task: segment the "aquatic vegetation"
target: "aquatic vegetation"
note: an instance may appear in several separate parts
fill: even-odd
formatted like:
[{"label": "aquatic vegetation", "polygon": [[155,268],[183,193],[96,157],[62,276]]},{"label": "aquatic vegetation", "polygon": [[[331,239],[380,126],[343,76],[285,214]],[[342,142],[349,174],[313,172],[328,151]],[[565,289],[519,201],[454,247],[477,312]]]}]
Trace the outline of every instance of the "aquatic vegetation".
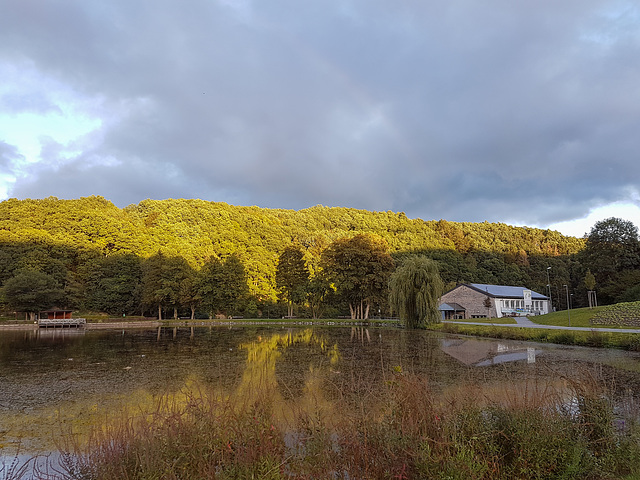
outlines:
[{"label": "aquatic vegetation", "polygon": [[[5,391],[12,403],[20,407],[25,392],[40,393],[38,408],[23,416],[19,407],[2,415],[5,440],[27,431],[20,420],[52,431],[47,435],[56,445],[43,451],[47,456],[29,464],[22,477],[0,473],[0,480],[42,478],[49,480],[249,478],[286,479],[367,478],[505,479],[510,478],[632,478],[640,474],[640,410],[637,398],[637,374],[626,374],[602,363],[576,360],[574,349],[541,349],[532,345],[443,336],[424,331],[354,329],[331,329],[169,329],[131,334],[88,335],[52,349],[37,365],[54,364],[35,382],[30,368],[20,373]],[[615,360],[633,365],[638,356],[609,351]],[[83,396],[80,389],[64,395],[72,381],[93,392]],[[568,362],[558,361],[554,352],[571,352]],[[109,347],[98,353],[93,340],[105,341]],[[550,341],[561,332],[547,332]],[[49,402],[55,393],[63,402]]]},{"label": "aquatic vegetation", "polygon": [[96,429],[87,444],[69,443],[63,448],[67,478],[193,479],[206,478],[433,478],[486,479],[617,478],[640,473],[640,430],[637,413],[623,418],[616,414],[606,392],[597,381],[572,381],[564,390],[552,385],[531,385],[526,396],[491,394],[473,386],[452,396],[435,394],[425,378],[394,367],[390,368],[382,385],[357,397],[348,385],[341,390],[340,407],[327,416],[321,403],[292,409],[286,420],[276,414],[277,406],[267,390],[256,389],[253,396],[242,399],[224,398],[202,386],[183,392],[186,402],[164,397],[158,399],[152,412],[135,414],[130,412],[101,429]]}]

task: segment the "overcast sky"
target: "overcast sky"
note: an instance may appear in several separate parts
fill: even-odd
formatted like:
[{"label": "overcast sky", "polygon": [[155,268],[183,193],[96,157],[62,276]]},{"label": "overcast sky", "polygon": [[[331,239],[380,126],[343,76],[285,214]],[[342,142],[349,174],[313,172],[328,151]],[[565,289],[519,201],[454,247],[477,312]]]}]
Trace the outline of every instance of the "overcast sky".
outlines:
[{"label": "overcast sky", "polygon": [[640,223],[640,11],[637,1],[563,0],[449,0],[445,1],[403,0],[111,0],[104,2],[81,0],[0,0],[0,199],[102,195],[121,207],[149,198],[199,198],[239,205],[299,209],[319,204],[377,210],[403,211],[410,217],[551,227],[580,237],[599,216],[617,216]]}]

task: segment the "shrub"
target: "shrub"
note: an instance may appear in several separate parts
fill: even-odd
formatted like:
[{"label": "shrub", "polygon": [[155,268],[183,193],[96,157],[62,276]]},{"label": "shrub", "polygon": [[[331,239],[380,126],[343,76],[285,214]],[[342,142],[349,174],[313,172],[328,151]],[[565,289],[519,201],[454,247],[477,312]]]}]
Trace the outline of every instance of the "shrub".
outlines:
[{"label": "shrub", "polygon": [[320,402],[297,408],[284,417],[275,413],[273,391],[254,391],[252,397],[239,402],[206,389],[185,392],[184,397],[166,396],[160,398],[152,411],[126,415],[95,431],[88,445],[76,444],[62,452],[63,478],[96,480],[118,478],[140,479],[263,478],[271,480],[289,478],[407,478],[491,479],[618,478],[622,475],[640,474],[640,430],[637,425],[637,411],[619,419],[598,381],[588,377],[583,381],[570,383],[572,403],[567,403],[566,391],[555,391],[553,386],[532,385],[524,399],[508,396],[491,400],[474,386],[445,398],[433,391],[426,378],[405,372],[400,366],[380,385],[363,393],[361,385],[344,384],[335,392],[340,404],[339,413],[329,416]]}]

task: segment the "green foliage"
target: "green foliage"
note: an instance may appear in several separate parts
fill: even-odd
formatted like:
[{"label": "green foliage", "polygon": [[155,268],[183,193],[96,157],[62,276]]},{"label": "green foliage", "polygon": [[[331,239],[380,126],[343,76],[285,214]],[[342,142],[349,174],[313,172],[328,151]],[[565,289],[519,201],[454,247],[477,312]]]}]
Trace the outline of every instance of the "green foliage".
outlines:
[{"label": "green foliage", "polygon": [[596,285],[596,280],[590,269],[588,269],[584,280],[585,287],[590,291],[594,290],[594,289]]},{"label": "green foliage", "polygon": [[629,288],[628,280],[623,277],[635,274],[640,267],[640,242],[638,236],[638,229],[632,222],[613,217],[598,222],[594,225],[587,238],[586,246],[581,255],[583,264],[590,269],[601,288],[599,298],[605,303],[612,303],[620,300],[620,296]]},{"label": "green foliage", "polygon": [[421,256],[416,256],[408,259],[392,274],[389,282],[390,288],[390,303],[392,308],[399,312],[400,317],[408,328],[416,328],[440,322],[440,314],[438,310],[440,297],[444,286],[439,274],[438,265],[435,261]]},{"label": "green foliage", "polygon": [[249,293],[247,282],[247,276],[243,265],[236,255],[232,255],[223,262],[216,258],[209,258],[201,269],[195,281],[195,287],[197,295],[210,317],[220,313],[233,315],[240,310]]},{"label": "green foliage", "polygon": [[6,281],[2,289],[2,295],[9,308],[18,311],[34,314],[41,310],[45,310],[54,306],[63,299],[63,292],[53,277],[42,272],[31,270],[23,270],[10,279]]},{"label": "green foliage", "polygon": [[84,267],[85,272],[86,300],[86,309],[120,315],[124,313],[129,315],[139,311],[142,282],[142,269],[140,257],[130,254],[115,254],[105,257],[99,257],[94,261],[87,263]]},{"label": "green foliage", "polygon": [[394,266],[393,258],[389,255],[387,245],[382,239],[369,235],[360,234],[353,237],[347,237],[334,241],[322,254],[321,266],[326,273],[330,282],[334,284],[337,291],[349,304],[352,318],[366,319],[373,302],[382,303],[387,294],[388,280]]},{"label": "green foliage", "polygon": [[324,302],[327,297],[332,291],[330,282],[322,272],[318,272],[314,277],[310,279],[308,289],[308,299],[309,305],[312,311],[312,316],[314,319],[321,318],[321,314]]},{"label": "green foliage", "polygon": [[[235,206],[199,200],[148,200],[120,209],[104,198],[95,196],[76,200],[60,200],[54,197],[38,200],[7,200],[0,203],[0,285],[24,269],[38,270],[52,276],[65,289],[66,303],[77,308],[96,308],[115,313],[142,310],[141,288],[135,289],[137,274],[135,265],[123,265],[123,276],[104,266],[99,259],[132,256],[142,263],[159,252],[169,258],[182,258],[196,272],[211,258],[225,259],[234,254],[244,267],[250,295],[260,310],[277,299],[276,271],[280,254],[292,245],[300,245],[311,277],[318,278],[313,300],[308,300],[317,310],[321,298],[325,307],[344,315],[347,303],[340,302],[319,278],[322,254],[335,241],[361,235],[372,237],[386,244],[387,252],[399,264],[404,257],[421,254],[439,262],[442,279],[447,283],[471,282],[523,285],[544,293],[546,287],[546,267],[552,265],[554,274],[552,283],[578,285],[585,274],[575,256],[584,246],[584,240],[564,236],[552,231],[487,223],[462,223],[409,219],[403,213],[379,212],[318,206],[298,211]],[[162,308],[200,309],[198,293],[184,285],[173,289],[176,299]],[[374,295],[366,294],[384,309],[386,302],[385,285]],[[131,303],[123,300],[124,290],[133,287]],[[147,295],[144,301],[150,309],[152,305]],[[619,295],[634,295],[620,290]],[[324,280],[332,273],[326,270]]]},{"label": "green foliage", "polygon": [[143,263],[142,268],[143,275],[142,280],[142,301],[148,306],[157,306],[158,310],[158,318],[162,320],[162,307],[171,307],[174,311],[174,318],[177,317],[177,310],[180,303],[180,298],[184,282],[192,275],[191,268],[183,258],[179,257],[168,257],[160,253],[149,258]]},{"label": "green foliage", "polygon": [[307,296],[309,285],[309,272],[304,258],[304,254],[300,248],[292,245],[287,247],[282,253],[279,258],[276,270],[276,285],[278,290],[279,298],[287,302],[289,307],[288,316],[293,316],[293,305],[304,302]]}]

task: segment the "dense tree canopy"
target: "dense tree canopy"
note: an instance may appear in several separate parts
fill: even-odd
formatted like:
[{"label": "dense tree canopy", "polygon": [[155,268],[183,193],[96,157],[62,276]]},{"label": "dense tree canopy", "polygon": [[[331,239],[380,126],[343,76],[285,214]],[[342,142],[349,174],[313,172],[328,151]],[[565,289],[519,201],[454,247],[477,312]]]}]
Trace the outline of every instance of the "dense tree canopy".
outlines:
[{"label": "dense tree canopy", "polygon": [[195,284],[198,297],[210,318],[217,314],[230,315],[238,314],[242,307],[242,301],[247,299],[249,292],[245,268],[237,256],[231,255],[224,262],[216,258],[209,258],[200,271]]},{"label": "dense tree canopy", "polygon": [[140,307],[142,280],[142,272],[141,259],[133,254],[122,254],[118,253],[109,256],[97,257],[94,261],[88,262],[83,268],[84,284],[86,289],[85,300],[88,309],[117,315],[139,313]]},{"label": "dense tree canopy", "polygon": [[42,272],[31,270],[23,270],[10,279],[6,281],[2,289],[2,294],[9,307],[19,311],[28,313],[32,321],[37,312],[54,307],[63,299],[63,293],[60,287],[53,277]]},{"label": "dense tree canopy", "polygon": [[388,278],[394,267],[394,262],[388,251],[387,244],[382,239],[369,235],[360,234],[353,237],[336,240],[323,252],[322,259],[323,269],[339,294],[348,302],[352,318],[367,319],[372,304],[384,302],[387,291]]},{"label": "dense tree canopy", "polygon": [[152,256],[144,262],[142,269],[143,273],[142,284],[142,301],[148,306],[157,306],[158,310],[158,318],[162,318],[162,312],[163,308],[170,307],[173,311],[174,318],[178,317],[178,308],[180,304],[180,298],[184,284],[191,275],[191,268],[183,258],[179,257],[168,257],[160,253]]},{"label": "dense tree canopy", "polygon": [[[322,262],[324,252],[355,237],[371,237],[387,245],[387,254],[398,264],[413,255],[422,255],[437,261],[443,281],[449,287],[461,282],[495,283],[526,286],[541,293],[547,290],[547,267],[552,266],[551,285],[554,293],[566,283],[574,288],[576,304],[586,304],[585,273],[590,267],[605,298],[607,289],[614,295],[627,295],[609,281],[604,282],[582,252],[587,240],[567,237],[553,231],[488,223],[463,223],[409,219],[403,213],[379,212],[317,206],[298,211],[235,206],[199,200],[148,200],[120,209],[101,197],[62,200],[51,197],[40,200],[7,200],[0,203],[0,286],[24,270],[38,271],[53,277],[65,295],[59,303],[78,309],[100,310],[112,314],[144,312],[149,315],[167,309],[186,314],[269,312],[281,308],[274,301],[283,294],[278,284],[278,263],[286,248],[297,244],[303,253],[310,279],[307,301],[301,303],[301,314],[316,315],[321,311],[342,315],[348,313],[349,298],[342,287],[338,296],[328,280],[339,275]],[[207,270],[210,259],[228,259],[233,256],[244,271],[241,301],[206,296],[202,290],[201,272]],[[151,273],[158,254],[182,264],[176,271],[177,279]],[[386,286],[364,293],[362,315],[366,309],[365,297],[384,313],[387,306]],[[357,309],[358,301],[351,297],[352,308]],[[610,278],[620,278],[618,271]]]},{"label": "dense tree canopy", "polygon": [[631,222],[618,218],[612,217],[595,223],[587,238],[586,246],[582,254],[582,262],[594,276],[600,290],[600,299],[607,303],[619,301],[630,301],[639,300],[632,289],[637,285],[640,278],[640,244],[637,227]]},{"label": "dense tree canopy", "polygon": [[304,256],[304,252],[297,246],[292,245],[285,248],[278,260],[276,271],[276,285],[280,299],[288,303],[288,316],[293,316],[293,309],[295,304],[303,303],[305,301],[309,291],[309,273]]}]

